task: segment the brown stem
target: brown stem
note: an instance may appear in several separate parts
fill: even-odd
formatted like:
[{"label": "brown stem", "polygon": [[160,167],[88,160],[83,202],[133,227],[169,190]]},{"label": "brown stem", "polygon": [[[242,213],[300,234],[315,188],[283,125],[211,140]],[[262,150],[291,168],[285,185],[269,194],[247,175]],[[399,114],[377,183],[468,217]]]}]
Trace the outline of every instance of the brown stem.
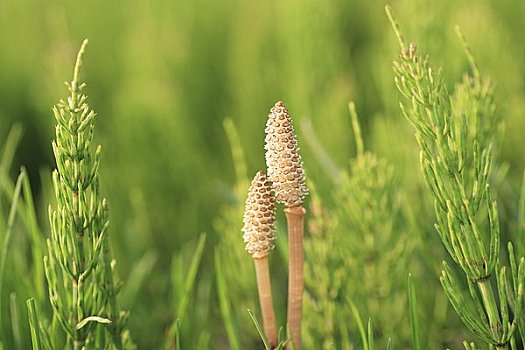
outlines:
[{"label": "brown stem", "polygon": [[294,350],[301,350],[301,329],[302,307],[302,298],[304,281],[303,279],[304,261],[303,245],[304,223],[304,218],[306,211],[301,205],[294,207],[288,207],[284,209],[286,216],[288,225],[289,245],[289,270],[288,295],[287,326],[290,332]]},{"label": "brown stem", "polygon": [[257,281],[260,305],[263,321],[264,332],[269,345],[273,350],[277,345],[277,330],[273,306],[271,286],[269,267],[268,261],[268,257],[267,255],[261,258],[254,258],[254,265],[255,263]]}]

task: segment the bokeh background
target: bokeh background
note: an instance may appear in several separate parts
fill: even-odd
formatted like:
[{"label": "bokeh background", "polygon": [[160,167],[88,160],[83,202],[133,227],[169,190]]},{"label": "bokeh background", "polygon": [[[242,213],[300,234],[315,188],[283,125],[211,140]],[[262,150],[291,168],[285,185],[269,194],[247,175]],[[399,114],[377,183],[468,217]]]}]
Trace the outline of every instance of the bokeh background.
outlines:
[{"label": "bokeh background", "polygon": [[[392,164],[397,186],[417,213],[417,223],[399,230],[428,246],[425,251],[416,247],[409,253],[423,257],[430,249],[438,257],[443,250],[433,230],[432,206],[420,177],[417,148],[410,127],[400,114],[398,104],[399,97],[393,82],[392,61],[399,49],[381,1],[299,0],[254,2],[238,0],[76,1],[0,0],[0,140],[3,145],[11,128],[20,126],[23,131],[9,175],[14,178],[22,164],[28,168],[43,235],[48,236],[47,207],[51,200],[50,172],[54,165],[50,142],[54,135],[53,104],[68,94],[63,82],[71,79],[75,55],[84,37],[90,39],[83,71],[91,106],[98,112],[96,142],[103,147],[101,172],[102,192],[110,202],[112,246],[121,278],[130,285],[123,290],[122,303],[130,312],[130,327],[139,349],[161,349],[169,326],[177,316],[178,290],[200,234],[206,232],[206,242],[190,305],[182,326],[188,348],[229,348],[218,300],[215,278],[216,257],[229,255],[228,249],[242,250],[240,210],[249,177],[264,166],[264,127],[268,110],[281,98],[294,118],[306,170],[320,200],[333,203],[334,177],[356,155],[347,104],[354,100],[361,121],[366,148]],[[525,130],[525,2],[512,0],[461,0],[457,1],[393,0],[391,4],[408,39],[417,43],[420,52],[428,52],[434,65],[443,67],[451,90],[468,66],[453,27],[460,25],[484,74],[492,77],[497,84],[496,97],[505,126],[498,151],[502,177],[498,189],[504,226],[512,232],[525,159],[523,145]],[[426,329],[432,329],[432,308],[447,308],[438,281],[440,258],[431,260],[430,267],[415,258],[400,276],[411,271],[425,286],[420,309]],[[465,334],[449,329],[459,322],[448,314],[435,331],[425,331],[430,348],[456,343]],[[285,295],[285,270],[279,257],[273,261],[277,294]],[[255,327],[238,321],[238,331],[245,344],[256,344]],[[407,310],[399,306],[396,317],[409,329]],[[232,297],[230,308],[244,314],[244,304]],[[252,269],[249,256],[242,255],[243,269]],[[234,149],[243,152],[242,160],[232,158],[232,136]],[[397,334],[379,334],[380,340],[390,336],[404,338],[404,331]],[[432,333],[447,339],[437,345]],[[21,256],[21,261],[27,252],[15,250],[10,254]],[[357,333],[349,332],[354,342],[359,349]],[[425,302],[425,294],[442,302]],[[234,296],[236,287],[232,279],[228,284]],[[364,318],[377,316],[360,309]],[[6,331],[6,344],[10,344],[11,335]],[[309,264],[315,264],[315,257],[309,256]],[[396,342],[403,345],[409,336]],[[22,292],[20,300],[30,297]],[[24,247],[23,241],[13,245]]]}]

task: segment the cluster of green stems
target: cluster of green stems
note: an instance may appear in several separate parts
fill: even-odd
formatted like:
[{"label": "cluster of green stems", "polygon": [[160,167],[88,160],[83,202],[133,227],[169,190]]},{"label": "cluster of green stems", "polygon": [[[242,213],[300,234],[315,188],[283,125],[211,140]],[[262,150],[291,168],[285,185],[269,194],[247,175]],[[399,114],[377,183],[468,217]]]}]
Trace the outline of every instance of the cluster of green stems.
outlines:
[{"label": "cluster of green stems", "polygon": [[[116,282],[115,263],[111,255],[108,237],[109,218],[107,201],[101,197],[99,190],[99,171],[101,147],[97,147],[93,155],[91,149],[94,133],[94,122],[96,114],[87,103],[87,96],[82,93],[85,84],[80,82],[79,75],[85,49],[88,42],[85,39],[78,54],[72,81],[66,84],[70,93],[68,98],[59,102],[53,109],[56,125],[56,137],[52,144],[58,170],[53,172],[53,182],[56,200],[56,209],[49,208],[49,217],[51,229],[51,238],[47,240],[48,253],[44,260],[45,272],[48,284],[50,302],[53,309],[53,319],[59,323],[66,336],[66,346],[75,350],[86,349],[130,349],[134,347],[124,326],[126,313],[120,311],[116,300],[120,285]],[[42,335],[43,343],[52,349],[57,348],[60,344],[54,344],[55,338],[44,331]]]},{"label": "cluster of green stems", "polygon": [[[461,320],[480,340],[496,348],[516,350],[525,343],[522,320],[525,276],[525,259],[516,261],[512,244],[508,245],[510,267],[504,266],[500,260],[500,228],[497,203],[491,197],[489,180],[494,151],[492,133],[497,121],[491,82],[482,78],[467,45],[466,50],[473,75],[466,76],[454,95],[448,93],[441,70],[433,70],[426,56],[419,55],[415,44],[407,44],[388,6],[387,11],[401,46],[401,52],[394,64],[395,82],[404,99],[401,105],[402,112],[415,129],[424,179],[435,201],[436,229],[450,258],[464,275],[468,291],[463,287],[450,265],[445,261],[440,280],[447,296]],[[85,86],[80,80],[80,70],[87,39],[79,50],[72,81],[67,84],[70,96],[52,108],[57,124],[53,148],[57,169],[52,175],[57,207],[49,209],[51,236],[47,243],[48,250],[44,265],[53,317],[66,336],[65,346],[74,349],[134,349],[133,344],[125,327],[127,314],[120,310],[117,301],[120,284],[117,279],[108,239],[109,218],[107,201],[100,195],[99,186],[100,146],[92,153],[95,113],[89,106],[82,90]],[[284,118],[270,120],[267,130],[267,164],[278,202],[285,204],[284,211],[288,222],[289,246],[288,326],[291,338],[290,346],[301,350],[301,330],[304,259],[303,252],[304,216],[303,198],[308,192],[304,184],[304,175],[291,122],[283,103],[277,102],[270,116]],[[278,346],[266,253],[263,257],[254,256],[258,277],[262,313],[268,315],[265,329],[272,348]],[[59,346],[48,328],[32,325],[32,332],[37,332],[43,349],[53,349]],[[363,145],[358,143],[359,155],[363,153]],[[465,342],[466,349],[475,347]]]},{"label": "cluster of green stems", "polygon": [[[524,262],[522,258],[516,268],[511,244],[511,284],[507,277],[507,268],[499,262],[500,231],[497,204],[491,197],[488,181],[493,157],[493,143],[496,120],[492,84],[481,77],[472,55],[466,43],[465,48],[471,65],[472,75],[467,75],[452,96],[448,93],[441,70],[435,71],[430,65],[427,57],[418,55],[415,44],[407,45],[388,6],[387,12],[398,38],[402,51],[394,63],[395,83],[405,99],[400,105],[403,114],[416,130],[416,138],[421,150],[420,156],[421,166],[425,181],[435,201],[436,229],[449,255],[463,273],[468,285],[468,292],[464,290],[449,265],[445,261],[440,281],[453,307],[466,326],[483,341],[495,347],[517,349],[515,333],[520,317],[523,304],[523,286],[525,279]],[[465,43],[462,34],[458,31],[460,39]]]}]

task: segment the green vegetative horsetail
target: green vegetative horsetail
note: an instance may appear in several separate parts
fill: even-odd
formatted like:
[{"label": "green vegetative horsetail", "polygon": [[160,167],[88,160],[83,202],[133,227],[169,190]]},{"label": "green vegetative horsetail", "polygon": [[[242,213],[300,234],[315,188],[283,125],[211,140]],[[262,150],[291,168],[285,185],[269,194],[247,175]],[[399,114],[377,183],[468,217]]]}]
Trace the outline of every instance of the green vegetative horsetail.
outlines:
[{"label": "green vegetative horsetail", "polygon": [[497,203],[491,198],[489,178],[494,153],[493,136],[497,121],[492,84],[489,80],[481,76],[472,54],[459,30],[458,34],[465,47],[472,74],[466,75],[453,94],[449,93],[444,81],[442,69],[436,70],[431,67],[428,57],[418,54],[415,43],[407,44],[393,16],[391,8],[386,9],[401,47],[401,52],[394,62],[395,82],[404,99],[400,104],[403,114],[416,130],[416,138],[421,150],[420,154],[421,168],[427,186],[435,200],[436,229],[450,257],[463,274],[468,286],[468,291],[464,290],[450,266],[444,261],[441,282],[448,299],[463,322],[480,340],[491,346],[503,349],[517,349],[517,339],[523,340],[523,329],[518,329],[523,317],[523,287],[525,280],[525,263],[523,257],[516,268],[512,246],[509,242],[510,270],[500,262],[500,227]]},{"label": "green vegetative horsetail", "polygon": [[57,124],[55,128],[55,138],[52,143],[57,169],[53,173],[53,182],[57,207],[48,209],[52,236],[47,240],[48,250],[44,263],[49,292],[49,299],[53,312],[53,319],[57,321],[62,330],[62,340],[53,326],[46,327],[33,324],[34,339],[39,338],[44,349],[56,349],[63,345],[74,350],[105,349],[135,349],[134,345],[126,328],[127,313],[118,307],[117,296],[122,285],[117,278],[108,238],[109,217],[107,201],[101,195],[99,189],[99,172],[101,149],[99,145],[93,153],[91,148],[94,134],[94,124],[96,113],[89,107],[86,96],[82,91],[86,85],[80,81],[80,71],[86,46],[88,41],[84,40],[77,57],[72,80],[66,84],[70,94],[65,100],[60,100],[52,109]]}]

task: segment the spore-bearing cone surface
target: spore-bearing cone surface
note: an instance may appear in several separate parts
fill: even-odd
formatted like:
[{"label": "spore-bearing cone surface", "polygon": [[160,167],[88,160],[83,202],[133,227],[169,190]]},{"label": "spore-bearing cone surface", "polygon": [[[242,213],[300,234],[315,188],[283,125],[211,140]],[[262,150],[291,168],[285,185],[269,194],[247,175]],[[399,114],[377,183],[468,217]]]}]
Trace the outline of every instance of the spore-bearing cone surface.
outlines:
[{"label": "spore-bearing cone surface", "polygon": [[271,185],[267,177],[263,172],[259,171],[254,178],[249,189],[246,201],[243,221],[244,225],[242,230],[244,242],[246,243],[246,250],[256,259],[266,257],[269,251],[274,248],[275,232],[275,224],[276,220],[275,213],[274,197]]},{"label": "spore-bearing cone surface", "polygon": [[276,201],[284,204],[288,207],[292,207],[301,205],[305,196],[309,193],[305,183],[305,175],[302,166],[302,161],[298,152],[299,150],[297,140],[292,123],[292,119],[282,101],[278,101],[271,110],[269,115],[265,130],[266,134],[265,142],[267,170],[269,179],[273,184],[273,188],[275,192]]}]

